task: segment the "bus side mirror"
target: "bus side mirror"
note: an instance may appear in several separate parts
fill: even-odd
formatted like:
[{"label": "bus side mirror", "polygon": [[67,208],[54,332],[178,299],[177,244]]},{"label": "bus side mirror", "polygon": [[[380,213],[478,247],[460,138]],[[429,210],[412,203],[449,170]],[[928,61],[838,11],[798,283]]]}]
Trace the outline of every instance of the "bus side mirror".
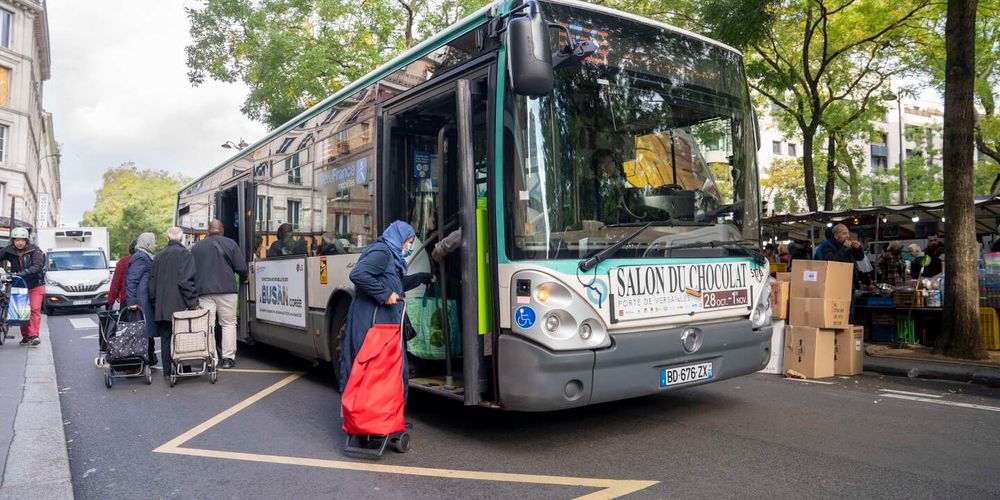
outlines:
[{"label": "bus side mirror", "polygon": [[548,35],[548,26],[537,3],[532,0],[528,0],[510,19],[506,28],[508,65],[511,84],[514,94],[539,97],[549,94],[554,86],[554,74],[551,50]]}]

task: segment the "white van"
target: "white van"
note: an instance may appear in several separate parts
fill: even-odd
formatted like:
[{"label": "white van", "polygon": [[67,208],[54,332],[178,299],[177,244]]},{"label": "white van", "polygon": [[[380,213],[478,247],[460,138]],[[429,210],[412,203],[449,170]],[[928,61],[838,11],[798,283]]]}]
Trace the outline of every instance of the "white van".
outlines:
[{"label": "white van", "polygon": [[46,287],[43,304],[43,308],[47,314],[57,309],[74,308],[84,308],[95,309],[106,305],[112,274],[108,264],[108,240],[107,229],[102,227],[88,228],[48,228],[40,230],[37,239],[38,246],[46,253]]}]

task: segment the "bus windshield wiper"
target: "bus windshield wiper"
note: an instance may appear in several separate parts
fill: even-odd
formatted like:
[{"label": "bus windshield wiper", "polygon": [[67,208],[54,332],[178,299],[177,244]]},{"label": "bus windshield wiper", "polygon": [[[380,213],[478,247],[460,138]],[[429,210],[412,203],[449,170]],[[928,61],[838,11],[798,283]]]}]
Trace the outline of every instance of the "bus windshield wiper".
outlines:
[{"label": "bus windshield wiper", "polygon": [[759,250],[746,246],[749,244],[754,244],[759,246],[760,242],[755,240],[713,240],[709,241],[702,241],[672,246],[664,248],[664,252],[669,252],[673,250],[699,248],[718,248],[737,251],[750,258],[758,264],[764,266],[767,262],[766,258]]},{"label": "bus windshield wiper", "polygon": [[657,223],[655,222],[648,222],[625,238],[610,246],[591,257],[579,261],[578,265],[579,271],[586,272],[595,267],[603,261],[611,257],[621,248],[647,229]]}]

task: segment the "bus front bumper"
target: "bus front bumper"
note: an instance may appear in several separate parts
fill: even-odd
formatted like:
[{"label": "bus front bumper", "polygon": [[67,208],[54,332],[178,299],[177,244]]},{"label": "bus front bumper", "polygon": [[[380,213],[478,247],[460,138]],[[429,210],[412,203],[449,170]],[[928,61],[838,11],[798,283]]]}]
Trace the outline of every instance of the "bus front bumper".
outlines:
[{"label": "bus front bumper", "polygon": [[[756,372],[766,366],[770,356],[771,325],[755,331],[746,319],[720,323],[696,325],[660,330],[614,335],[612,347],[599,350],[563,352],[552,351],[513,334],[501,335],[499,341],[499,395],[503,408],[516,411],[548,411],[644,396],[736,377]],[[661,370],[665,368],[687,366],[705,362],[712,362],[712,378],[661,388]],[[688,328],[696,328],[702,339],[701,347],[692,353],[686,352],[681,338]]]}]

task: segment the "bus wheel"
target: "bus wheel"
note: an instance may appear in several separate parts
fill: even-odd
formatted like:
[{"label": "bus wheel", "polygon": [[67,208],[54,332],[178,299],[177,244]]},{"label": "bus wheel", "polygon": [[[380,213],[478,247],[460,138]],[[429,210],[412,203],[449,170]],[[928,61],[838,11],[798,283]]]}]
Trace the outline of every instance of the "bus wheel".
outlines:
[{"label": "bus wheel", "polygon": [[331,363],[334,380],[339,391],[340,379],[340,371],[343,347],[343,341],[346,331],[346,325],[350,300],[339,300],[334,307],[329,331]]}]

